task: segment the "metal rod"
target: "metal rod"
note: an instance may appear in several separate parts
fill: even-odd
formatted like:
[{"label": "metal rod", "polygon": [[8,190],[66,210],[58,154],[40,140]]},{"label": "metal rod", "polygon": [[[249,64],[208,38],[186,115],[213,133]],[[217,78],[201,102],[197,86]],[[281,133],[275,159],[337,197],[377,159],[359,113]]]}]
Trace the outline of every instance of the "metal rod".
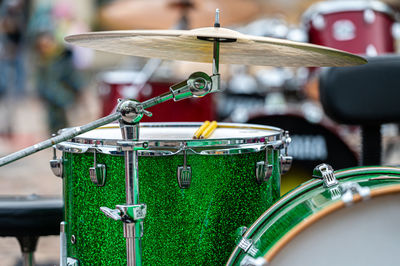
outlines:
[{"label": "metal rod", "polygon": [[120,119],[121,115],[119,112],[110,115],[94,121],[82,126],[68,129],[56,136],[34,145],[11,154],[4,157],[0,158],[0,167],[17,160],[42,150],[50,147],[61,142],[72,138],[76,136],[96,128],[114,121]]},{"label": "metal rod", "polygon": [[165,93],[160,95],[145,101],[142,104],[144,109],[146,109],[156,105],[162,103],[171,99],[173,99],[173,95],[172,92],[167,92]]},{"label": "metal rod", "polygon": [[[126,203],[129,205],[134,205],[139,204],[139,192],[138,154],[137,150],[124,151],[125,161],[125,177],[126,199]],[[141,249],[141,243],[142,229],[140,223],[142,222],[137,222],[133,223],[124,223],[124,236],[126,239],[127,263],[128,266],[132,266],[141,265],[142,258]],[[135,141],[139,141],[139,124],[125,124],[121,119],[120,124],[122,135],[124,140]]]},{"label": "metal rod", "polygon": [[66,222],[64,221],[60,223],[60,266],[67,266],[67,257],[66,238]]},{"label": "metal rod", "polygon": [[[212,65],[213,71],[213,75],[215,75],[219,74],[219,62],[220,44],[220,40],[217,38],[214,39],[213,50],[213,67]],[[216,13],[214,27],[220,27],[220,23],[219,20],[220,18],[219,13],[219,9],[216,9]]]}]

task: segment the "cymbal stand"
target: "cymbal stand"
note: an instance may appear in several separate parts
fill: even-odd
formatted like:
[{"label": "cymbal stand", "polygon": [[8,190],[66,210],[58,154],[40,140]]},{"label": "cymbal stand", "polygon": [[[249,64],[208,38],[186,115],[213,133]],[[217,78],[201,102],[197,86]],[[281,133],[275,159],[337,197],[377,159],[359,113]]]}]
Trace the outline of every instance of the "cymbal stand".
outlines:
[{"label": "cymbal stand", "polygon": [[[220,80],[219,69],[219,40],[214,38],[213,67],[213,75],[209,76],[202,72],[195,72],[186,80],[170,87],[170,92],[161,95],[141,103],[130,101],[122,101],[117,108],[122,114],[120,121],[120,126],[124,141],[120,143],[124,151],[125,163],[126,205],[116,205],[116,209],[112,209],[105,207],[100,208],[105,215],[115,220],[122,220],[124,228],[124,236],[126,240],[127,265],[130,266],[142,265],[142,256],[141,239],[143,235],[143,224],[147,211],[146,204],[139,202],[139,180],[138,157],[138,150],[147,148],[147,142],[139,142],[139,122],[144,114],[151,116],[152,114],[145,110],[150,107],[173,98],[175,102],[190,97],[201,97],[211,92],[219,91]],[[217,15],[215,25],[219,25],[219,12],[217,9]]]}]

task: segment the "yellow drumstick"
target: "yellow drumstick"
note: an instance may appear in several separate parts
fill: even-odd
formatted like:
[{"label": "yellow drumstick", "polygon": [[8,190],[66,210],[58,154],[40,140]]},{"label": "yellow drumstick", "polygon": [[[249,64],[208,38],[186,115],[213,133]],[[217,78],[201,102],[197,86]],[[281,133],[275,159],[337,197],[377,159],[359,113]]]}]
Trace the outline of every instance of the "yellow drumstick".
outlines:
[{"label": "yellow drumstick", "polygon": [[205,129],[203,133],[201,134],[200,139],[208,138],[215,130],[217,127],[217,123],[216,121],[212,121],[209,126]]},{"label": "yellow drumstick", "polygon": [[210,124],[210,120],[209,122],[208,120],[204,122],[196,131],[193,136],[193,139],[197,139],[200,138],[201,135],[204,131]]}]

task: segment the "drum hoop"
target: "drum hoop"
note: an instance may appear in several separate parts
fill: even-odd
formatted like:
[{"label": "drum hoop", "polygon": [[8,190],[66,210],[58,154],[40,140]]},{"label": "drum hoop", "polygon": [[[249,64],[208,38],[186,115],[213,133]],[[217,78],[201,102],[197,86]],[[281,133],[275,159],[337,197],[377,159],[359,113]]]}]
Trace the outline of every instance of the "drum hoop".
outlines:
[{"label": "drum hoop", "polygon": [[393,9],[385,3],[378,1],[342,1],[340,2],[331,1],[327,2],[319,2],[313,5],[303,14],[302,19],[303,23],[307,25],[307,22],[311,21],[316,14],[329,14],[343,12],[360,11],[369,9],[378,12],[384,13],[389,16],[395,19],[395,13]]},{"label": "drum hoop", "polygon": [[[295,237],[301,232],[315,223],[324,217],[334,212],[347,206],[345,202],[341,201],[337,201],[328,206],[320,211],[308,217],[297,225],[280,239],[264,256],[264,258],[267,262],[271,262],[276,255]],[[392,185],[387,187],[383,187],[372,189],[371,190],[370,198],[386,195],[393,194],[400,191],[400,184]],[[354,195],[354,203],[362,202],[362,196],[358,195]]]},{"label": "drum hoop", "polygon": [[[166,139],[152,140],[147,140],[143,139],[139,141],[147,141],[149,149],[138,151],[139,156],[168,156],[183,153],[183,146],[186,146],[185,150],[190,154],[207,155],[225,155],[249,153],[258,152],[265,149],[265,144],[280,140],[283,135],[283,130],[279,128],[269,126],[250,124],[226,123],[219,123],[217,127],[224,128],[253,129],[275,131],[274,133],[267,135],[266,134],[253,137],[240,138],[236,137],[220,139],[184,139],[180,140],[174,139],[170,140]],[[64,152],[73,153],[97,152],[112,155],[123,156],[123,152],[118,142],[122,140],[114,139],[105,139],[83,138],[78,136],[67,142],[62,142],[56,145],[56,148]],[[166,127],[170,128],[177,127],[198,127],[202,123],[142,123],[141,128],[161,128]],[[99,127],[99,129],[117,128],[120,126],[108,126]]]},{"label": "drum hoop", "polygon": [[[278,211],[287,204],[290,200],[303,194],[313,189],[318,186],[321,186],[323,182],[321,179],[311,179],[311,180],[294,189],[283,196],[263,213],[248,229],[243,236],[245,238],[252,238],[253,233],[263,224],[265,220]],[[394,167],[380,167],[372,166],[370,167],[359,167],[346,169],[335,171],[336,177],[339,180],[359,175],[380,174],[383,176],[388,173],[392,173],[400,175],[400,168]],[[227,264],[230,265],[234,262],[238,254],[239,254],[240,248],[236,246],[230,256]],[[389,177],[385,177],[385,179],[390,179]]]}]

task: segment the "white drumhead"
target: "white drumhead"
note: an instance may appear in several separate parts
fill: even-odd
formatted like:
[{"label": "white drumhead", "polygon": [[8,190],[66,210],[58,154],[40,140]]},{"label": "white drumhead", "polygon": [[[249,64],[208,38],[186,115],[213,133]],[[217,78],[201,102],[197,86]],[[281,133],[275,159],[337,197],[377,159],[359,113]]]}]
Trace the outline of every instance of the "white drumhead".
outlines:
[{"label": "white drumhead", "polygon": [[273,266],[282,265],[316,266],[335,265],[399,265],[400,257],[400,232],[399,228],[400,220],[400,193],[375,197],[367,201],[361,202],[334,212],[324,217],[302,231],[295,237],[274,257],[269,265]]},{"label": "white drumhead", "polygon": [[[140,135],[139,139],[144,140],[192,140],[194,134],[201,125],[201,123],[142,123],[140,129]],[[245,124],[223,123],[219,123],[218,126],[208,139],[230,139],[253,138],[276,135],[280,134],[281,130],[277,128],[258,125]],[[118,124],[113,123],[85,133],[78,136],[77,139],[106,140],[122,140],[122,135]]]}]

